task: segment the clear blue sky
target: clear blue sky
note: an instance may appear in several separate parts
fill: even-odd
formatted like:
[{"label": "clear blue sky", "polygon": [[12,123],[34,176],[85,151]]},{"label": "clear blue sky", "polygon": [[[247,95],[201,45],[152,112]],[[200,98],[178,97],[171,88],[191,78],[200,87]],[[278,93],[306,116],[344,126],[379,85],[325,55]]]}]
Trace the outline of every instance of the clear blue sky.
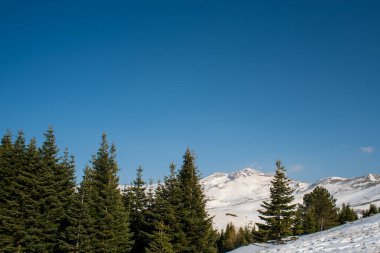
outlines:
[{"label": "clear blue sky", "polygon": [[48,126],[53,125],[60,148],[67,147],[76,157],[79,180],[83,169],[97,149],[103,131],[117,147],[121,183],[129,183],[134,177],[136,168],[142,164],[146,178],[157,178],[167,174],[169,162],[173,161],[180,165],[183,154],[188,146],[197,153],[199,170],[204,177],[216,171],[227,172],[250,166],[268,172],[273,171],[275,159],[282,159],[292,178],[311,182],[320,178],[330,176],[354,177],[370,173],[380,173],[380,1],[323,0],[313,1],[27,1],[3,1],[0,5],[0,80],[1,136],[8,128],[15,132],[22,128],[29,138],[35,136],[41,142]]}]

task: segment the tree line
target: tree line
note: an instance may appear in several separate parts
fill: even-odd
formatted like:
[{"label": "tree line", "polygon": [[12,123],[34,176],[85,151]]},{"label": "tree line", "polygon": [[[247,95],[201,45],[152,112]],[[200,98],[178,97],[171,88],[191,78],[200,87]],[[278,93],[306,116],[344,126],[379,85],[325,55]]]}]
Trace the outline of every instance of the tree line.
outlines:
[{"label": "tree line", "polygon": [[49,128],[44,135],[45,139],[39,148],[34,137],[27,144],[22,130],[14,139],[9,131],[2,137],[0,147],[0,221],[0,248],[2,252],[155,252],[217,252],[216,243],[217,233],[212,226],[212,221],[205,209],[206,201],[199,181],[200,177],[195,161],[194,154],[188,149],[184,154],[182,167],[177,170],[174,164],[170,165],[170,174],[155,189],[151,186],[146,189],[146,184],[142,178],[142,168],[137,168],[137,175],[131,186],[121,191],[119,187],[118,169],[115,144],[110,146],[104,133],[98,151],[92,158],[90,165],[85,168],[83,178],[79,186],[76,185],[74,159],[66,149],[61,157],[53,129]]},{"label": "tree line", "polygon": [[[200,175],[195,163],[195,156],[188,148],[185,152],[182,165],[178,170],[174,163],[169,166],[169,175],[154,187],[152,181],[147,184],[143,178],[143,167],[137,168],[136,177],[130,185],[120,190],[115,145],[110,146],[104,133],[98,150],[84,170],[84,175],[79,185],[76,185],[74,157],[65,149],[61,154],[57,145],[53,129],[49,128],[44,135],[45,139],[40,148],[34,138],[27,143],[21,130],[14,139],[9,131],[2,137],[0,145],[0,225],[0,248],[2,252],[113,252],[156,253],[191,252],[201,253],[226,252],[238,247],[256,242],[283,242],[284,238],[318,232],[359,218],[349,204],[343,204],[341,209],[337,208],[333,197],[324,187],[317,187],[311,192],[304,195],[302,204],[293,204],[294,197],[285,170],[280,161],[276,163],[276,173],[272,182],[269,201],[263,201],[262,208],[259,212],[262,223],[256,223],[254,227],[237,228],[230,222],[224,230],[218,231],[212,228],[212,219],[206,211],[206,199],[200,184]],[[380,208],[372,204],[369,209],[363,212],[363,218],[380,212]]]}]

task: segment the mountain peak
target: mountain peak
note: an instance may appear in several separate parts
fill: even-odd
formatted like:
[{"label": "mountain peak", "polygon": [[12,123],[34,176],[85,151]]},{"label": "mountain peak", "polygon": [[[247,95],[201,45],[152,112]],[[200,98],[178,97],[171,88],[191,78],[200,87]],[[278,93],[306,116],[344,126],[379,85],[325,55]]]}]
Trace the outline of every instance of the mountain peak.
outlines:
[{"label": "mountain peak", "polygon": [[380,178],[380,176],[375,174],[371,174],[373,173],[367,175],[367,179],[371,182],[377,182]]},{"label": "mountain peak", "polygon": [[251,168],[244,168],[239,171],[231,173],[228,176],[229,179],[233,180],[241,177],[258,176],[265,176],[266,174],[258,170]]}]

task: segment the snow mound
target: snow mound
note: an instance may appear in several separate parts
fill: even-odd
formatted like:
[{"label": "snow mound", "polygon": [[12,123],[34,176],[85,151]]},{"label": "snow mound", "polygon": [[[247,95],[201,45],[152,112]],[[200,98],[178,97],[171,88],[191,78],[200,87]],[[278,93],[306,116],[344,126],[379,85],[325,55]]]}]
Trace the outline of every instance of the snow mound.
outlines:
[{"label": "snow mound", "polygon": [[380,252],[380,214],[343,225],[332,229],[321,232],[300,237],[298,240],[288,242],[287,244],[281,245],[257,244],[239,248],[230,253],[253,253],[257,252],[264,253],[279,252],[283,253],[330,252],[349,252],[353,253],[357,252],[376,253]]}]

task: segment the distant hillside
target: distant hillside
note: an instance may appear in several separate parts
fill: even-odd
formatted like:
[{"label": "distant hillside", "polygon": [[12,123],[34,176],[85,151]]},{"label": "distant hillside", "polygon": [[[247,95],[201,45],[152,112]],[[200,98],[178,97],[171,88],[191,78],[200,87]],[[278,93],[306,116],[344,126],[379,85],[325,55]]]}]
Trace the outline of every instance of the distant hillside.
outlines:
[{"label": "distant hillside", "polygon": [[[273,175],[264,173],[253,169],[248,168],[229,174],[221,173],[215,173],[201,180],[204,187],[205,193],[209,200],[207,206],[209,212],[214,218],[214,226],[220,229],[224,228],[228,222],[232,222],[237,226],[242,226],[252,224],[259,219],[257,210],[260,209],[260,204],[269,198],[269,189]],[[313,184],[309,184],[292,180],[291,185],[294,190],[295,202],[301,203],[304,194],[308,193],[318,186],[322,186],[328,189],[334,196],[337,200],[338,207],[343,203],[349,203],[358,212],[369,207],[369,203],[374,203],[380,206],[380,175],[370,174],[365,176],[354,178],[348,178],[332,177],[320,180]]]}]

